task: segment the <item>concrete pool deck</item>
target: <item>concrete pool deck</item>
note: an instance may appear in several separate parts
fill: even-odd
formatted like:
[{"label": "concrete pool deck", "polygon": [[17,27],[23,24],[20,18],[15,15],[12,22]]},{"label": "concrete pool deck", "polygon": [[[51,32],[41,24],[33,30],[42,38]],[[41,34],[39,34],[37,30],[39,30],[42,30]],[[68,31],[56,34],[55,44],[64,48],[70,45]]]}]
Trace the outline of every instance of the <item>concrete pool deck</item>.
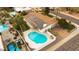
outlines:
[{"label": "concrete pool deck", "polygon": [[[24,31],[24,36],[25,40],[28,44],[28,46],[31,46],[29,47],[37,51],[43,48],[56,40],[56,36],[55,38],[54,35],[52,39],[50,35],[49,36],[50,32],[49,34],[47,33],[42,33],[36,30],[31,29],[29,30],[25,32]],[[45,35],[45,37],[46,35],[48,39],[47,42],[46,42],[42,44],[37,44],[32,41],[28,38],[28,33],[33,32],[33,31],[38,32]]]}]

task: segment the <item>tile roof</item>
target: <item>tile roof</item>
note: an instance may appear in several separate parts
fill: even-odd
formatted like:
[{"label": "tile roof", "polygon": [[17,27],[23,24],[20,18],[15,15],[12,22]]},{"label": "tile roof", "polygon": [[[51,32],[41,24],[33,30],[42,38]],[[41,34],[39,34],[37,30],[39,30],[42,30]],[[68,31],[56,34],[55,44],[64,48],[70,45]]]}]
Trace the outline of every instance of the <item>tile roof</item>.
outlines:
[{"label": "tile roof", "polygon": [[39,19],[47,24],[52,24],[58,21],[56,21],[56,20],[47,16],[43,15],[39,13],[32,12],[25,16],[26,19],[33,15],[34,16],[38,17]]},{"label": "tile roof", "polygon": [[36,23],[37,27],[40,27],[38,28],[42,29],[44,24],[50,25],[51,24],[57,23],[58,22],[54,19],[47,16],[43,15],[39,13],[33,12],[30,13],[24,17],[25,21],[29,22],[35,25]]}]

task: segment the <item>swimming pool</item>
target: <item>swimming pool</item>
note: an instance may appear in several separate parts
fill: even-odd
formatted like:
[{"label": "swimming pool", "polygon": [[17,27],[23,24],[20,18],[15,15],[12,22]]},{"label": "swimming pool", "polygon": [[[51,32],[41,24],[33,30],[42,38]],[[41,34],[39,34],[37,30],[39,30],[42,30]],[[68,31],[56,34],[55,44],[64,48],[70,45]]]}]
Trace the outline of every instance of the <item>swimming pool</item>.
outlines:
[{"label": "swimming pool", "polygon": [[9,43],[7,47],[9,51],[20,51],[20,49],[13,44],[11,42],[10,45]]},{"label": "swimming pool", "polygon": [[0,32],[2,32],[8,29],[9,27],[5,25],[1,24],[0,25]]},{"label": "swimming pool", "polygon": [[30,32],[28,35],[29,39],[36,43],[37,44],[41,44],[46,42],[47,41],[47,37],[44,35],[38,32]]},{"label": "swimming pool", "polygon": [[12,43],[8,44],[8,46],[7,46],[9,51],[15,51],[16,49],[14,45],[15,44],[10,44]]}]

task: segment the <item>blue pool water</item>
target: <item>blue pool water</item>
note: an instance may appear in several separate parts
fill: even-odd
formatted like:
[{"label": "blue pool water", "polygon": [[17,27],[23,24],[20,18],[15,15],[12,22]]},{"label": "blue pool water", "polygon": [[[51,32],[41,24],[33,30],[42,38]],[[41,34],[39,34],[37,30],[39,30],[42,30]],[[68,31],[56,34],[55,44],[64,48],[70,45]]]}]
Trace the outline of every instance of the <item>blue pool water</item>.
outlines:
[{"label": "blue pool water", "polygon": [[8,29],[8,26],[0,24],[0,32],[2,32]]},{"label": "blue pool water", "polygon": [[20,49],[19,48],[14,46],[15,45],[11,43],[9,44],[8,45],[8,50],[11,51],[20,51]]},{"label": "blue pool water", "polygon": [[18,48],[16,48],[16,51],[22,51]]},{"label": "blue pool water", "polygon": [[12,44],[8,44],[8,50],[11,51],[15,51],[15,46]]},{"label": "blue pool water", "polygon": [[46,42],[47,41],[47,37],[44,35],[37,32],[30,32],[28,35],[29,39],[38,44],[41,44]]}]

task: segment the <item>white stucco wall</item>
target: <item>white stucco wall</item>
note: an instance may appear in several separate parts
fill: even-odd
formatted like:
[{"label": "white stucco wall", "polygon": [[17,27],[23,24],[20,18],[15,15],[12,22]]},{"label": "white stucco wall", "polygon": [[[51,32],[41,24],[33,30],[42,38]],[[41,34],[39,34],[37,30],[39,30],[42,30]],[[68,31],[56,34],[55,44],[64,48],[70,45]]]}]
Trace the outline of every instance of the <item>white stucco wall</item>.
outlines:
[{"label": "white stucco wall", "polygon": [[54,24],[51,24],[39,31],[44,32],[46,30],[50,29],[54,27],[55,27],[56,23],[52,23]]},{"label": "white stucco wall", "polygon": [[4,50],[2,40],[0,35],[0,51],[3,51]]}]

